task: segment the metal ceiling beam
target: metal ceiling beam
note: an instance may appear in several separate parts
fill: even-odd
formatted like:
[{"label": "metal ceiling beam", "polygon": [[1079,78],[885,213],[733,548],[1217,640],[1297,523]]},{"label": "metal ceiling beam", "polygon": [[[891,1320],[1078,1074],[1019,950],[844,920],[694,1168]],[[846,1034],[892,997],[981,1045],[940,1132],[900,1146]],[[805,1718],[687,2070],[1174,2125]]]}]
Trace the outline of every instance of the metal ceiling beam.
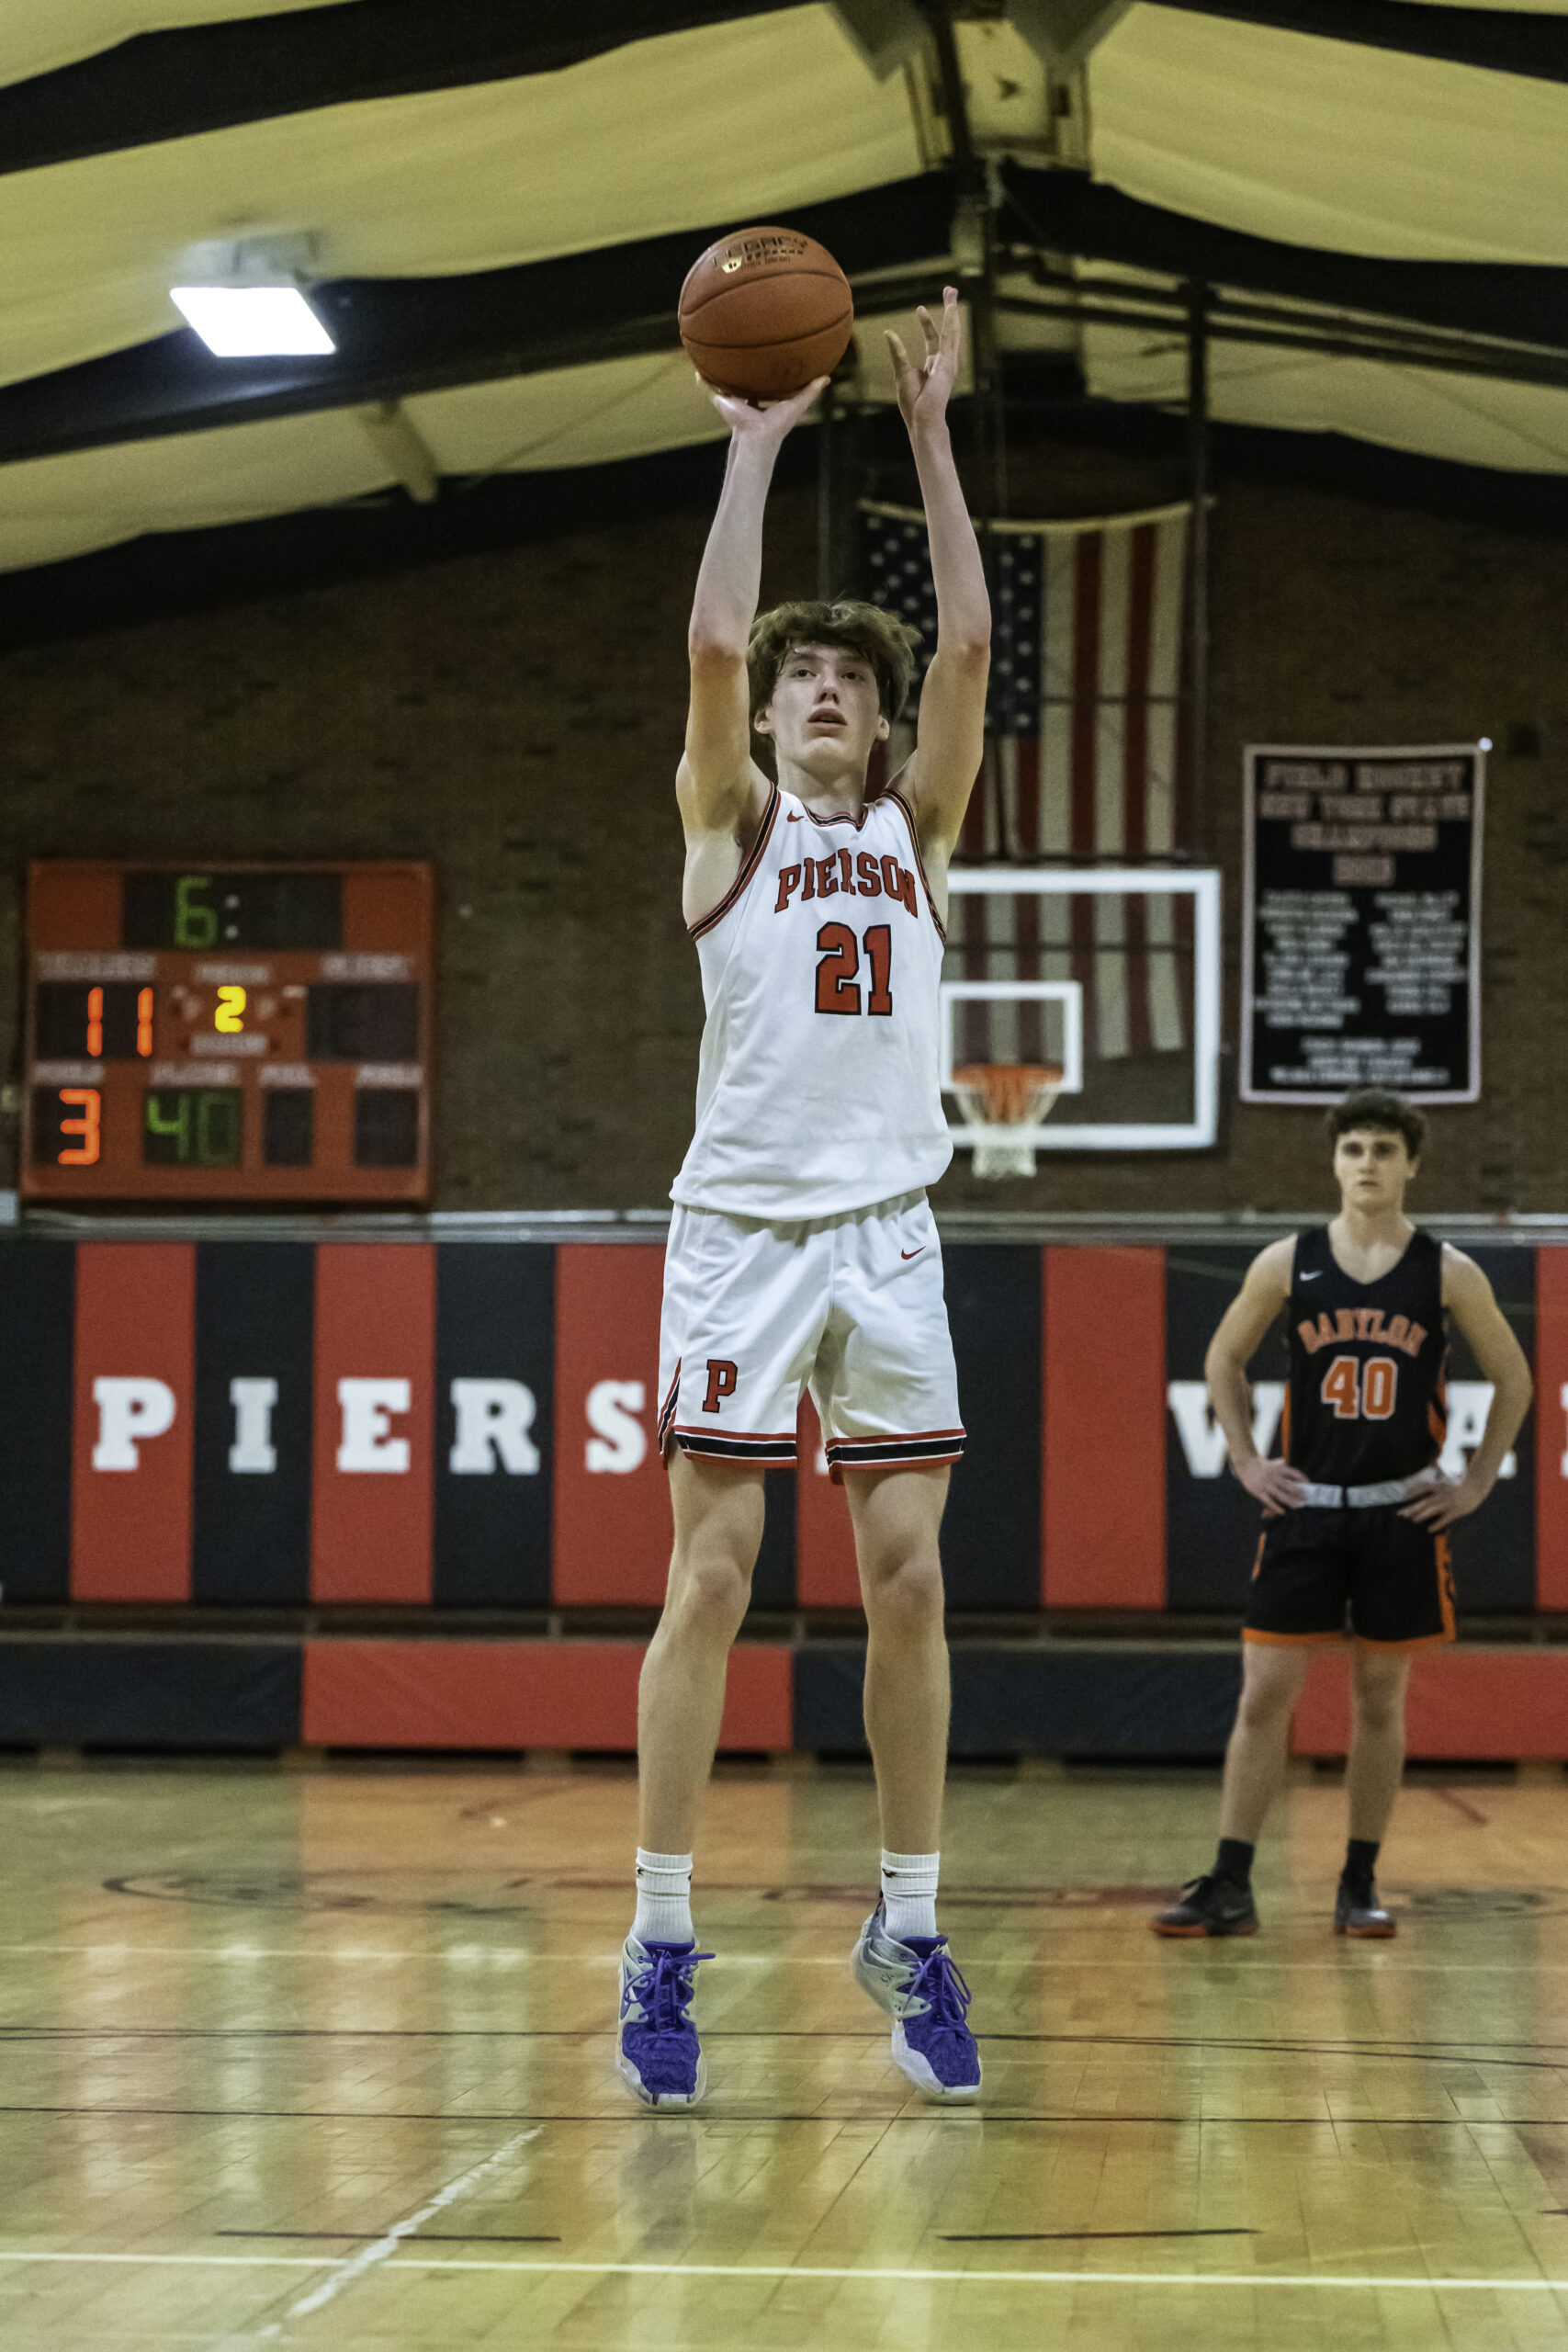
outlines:
[{"label": "metal ceiling beam", "polygon": [[[1568,390],[1568,354],[1504,345],[1437,338],[1426,343],[1401,334],[1386,335],[1372,323],[1321,320],[1303,312],[1292,321],[1277,312],[1261,321],[1215,298],[1204,303],[1206,334],[1211,342],[1232,342],[1317,356],[1362,359],[1383,365]],[[1184,337],[1190,306],[1179,293],[1167,289],[1153,300],[1129,301],[1065,290],[1055,297],[999,296],[998,309],[1015,315],[1075,319],[1086,324],[1125,327],[1147,334],[1157,330],[1174,345]]]},{"label": "metal ceiling beam", "polygon": [[1019,32],[1048,68],[1067,72],[1083,64],[1093,51],[1129,11],[1134,0],[1010,0],[1009,13]]},{"label": "metal ceiling beam", "polygon": [[[1019,231],[1040,250],[1159,271],[1168,276],[1478,334],[1568,349],[1568,269],[1544,266],[1388,260],[1287,243],[1223,228],[1141,201],[1077,172],[1048,171],[1008,161],[999,173],[1013,217],[999,228],[1004,239]],[[1442,16],[1452,12],[1435,6],[1418,13]]]},{"label": "metal ceiling beam", "polygon": [[927,19],[912,0],[831,0],[833,13],[869,70],[881,81],[908,62],[926,44],[931,35]]},{"label": "metal ceiling beam", "polygon": [[572,6],[521,6],[510,0],[343,0],[334,7],[295,9],[135,37],[91,58],[0,89],[0,173],[9,174],[346,103],[486,83],[558,70],[640,39],[777,11],[795,0],[572,0]]}]

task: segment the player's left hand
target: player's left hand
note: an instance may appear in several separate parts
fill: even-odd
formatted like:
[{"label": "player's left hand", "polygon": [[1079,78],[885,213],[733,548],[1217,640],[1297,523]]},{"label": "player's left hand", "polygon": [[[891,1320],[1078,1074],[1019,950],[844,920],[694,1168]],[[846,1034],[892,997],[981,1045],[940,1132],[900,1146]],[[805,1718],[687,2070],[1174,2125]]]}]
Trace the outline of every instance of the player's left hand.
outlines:
[{"label": "player's left hand", "polygon": [[900,410],[911,433],[918,425],[942,422],[956,380],[962,348],[962,320],[957,289],[950,286],[943,288],[943,306],[940,328],[923,304],[917,311],[925,345],[921,363],[912,361],[900,336],[887,330],[886,338],[894,368]]},{"label": "player's left hand", "polygon": [[1441,1532],[1458,1520],[1475,1511],[1486,1498],[1489,1489],[1468,1474],[1458,1481],[1444,1477],[1400,1508],[1399,1515],[1430,1528],[1434,1532]]}]

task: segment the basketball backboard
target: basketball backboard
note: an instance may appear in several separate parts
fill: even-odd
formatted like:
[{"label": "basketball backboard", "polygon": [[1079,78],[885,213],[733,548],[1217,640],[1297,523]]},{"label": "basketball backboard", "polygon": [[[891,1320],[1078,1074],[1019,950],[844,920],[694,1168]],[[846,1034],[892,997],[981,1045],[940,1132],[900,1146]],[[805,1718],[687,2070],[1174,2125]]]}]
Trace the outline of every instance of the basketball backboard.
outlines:
[{"label": "basketball backboard", "polygon": [[978,1090],[1000,1100],[998,1080],[984,1086],[987,1070],[1056,1073],[1046,1106],[1014,1121],[1009,1137],[1022,1152],[1201,1149],[1213,1143],[1217,1133],[1221,984],[1220,876],[1215,871],[1177,867],[954,867],[948,874],[950,910],[941,1001],[941,1076],[958,1146],[993,1152],[998,1129],[969,1114]]}]

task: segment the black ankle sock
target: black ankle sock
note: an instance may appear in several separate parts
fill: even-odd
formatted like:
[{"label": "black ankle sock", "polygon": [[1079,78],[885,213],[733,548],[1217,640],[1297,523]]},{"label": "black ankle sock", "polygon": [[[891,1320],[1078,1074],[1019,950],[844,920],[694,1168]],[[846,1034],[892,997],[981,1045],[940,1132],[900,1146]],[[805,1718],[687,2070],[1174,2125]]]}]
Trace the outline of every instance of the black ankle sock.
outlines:
[{"label": "black ankle sock", "polygon": [[1244,1890],[1249,1890],[1251,1866],[1255,1851],[1255,1845],[1246,1841],[1222,1838],[1219,1841],[1213,1873]]},{"label": "black ankle sock", "polygon": [[1348,1843],[1346,1862],[1342,1873],[1342,1883],[1359,1888],[1371,1888],[1381,1842],[1350,1838]]}]

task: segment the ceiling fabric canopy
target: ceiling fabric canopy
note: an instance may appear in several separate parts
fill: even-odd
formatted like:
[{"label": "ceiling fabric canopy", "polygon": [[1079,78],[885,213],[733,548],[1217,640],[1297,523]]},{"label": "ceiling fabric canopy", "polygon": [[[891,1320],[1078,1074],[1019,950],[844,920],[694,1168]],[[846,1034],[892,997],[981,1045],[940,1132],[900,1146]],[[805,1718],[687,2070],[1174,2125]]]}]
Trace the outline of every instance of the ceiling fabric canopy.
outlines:
[{"label": "ceiling fabric canopy", "polygon": [[181,323],[167,293],[183,249],[248,224],[254,231],[314,229],[321,277],[427,277],[491,269],[713,222],[784,210],[918,172],[921,162],[901,81],[873,81],[826,6],[808,6],[623,47],[560,73],[320,110],[0,178],[0,381],[38,375],[165,334]]},{"label": "ceiling fabric canopy", "polygon": [[1153,6],[1135,6],[1095,52],[1090,69],[1096,175],[1170,209],[1298,244],[1370,254],[1568,264],[1568,86]]},{"label": "ceiling fabric canopy", "polygon": [[[570,64],[298,108],[17,169],[0,148],[0,565],[15,571],[125,540],[362,499],[393,485],[385,452],[355,412],[368,399],[396,398],[442,477],[592,465],[712,439],[719,428],[674,343],[672,308],[686,254],[715,229],[836,205],[851,269],[944,272],[956,197],[928,68],[874,75],[829,5],[776,6],[712,22],[712,0],[583,0],[599,51]],[[1386,40],[1456,0],[1381,10],[1382,46],[1204,9],[1142,0],[1094,50],[1087,70],[1087,150],[1071,171],[1046,169],[1053,134],[1043,68],[1009,23],[959,21],[954,30],[976,136],[1035,197],[1039,246],[1089,274],[1104,263],[1280,289],[1316,305],[1438,320],[1458,336],[1520,338],[1568,356],[1568,80],[1418,54]],[[1217,421],[1325,433],[1496,469],[1568,473],[1568,389],[1473,371],[1218,340],[1210,369]],[[243,363],[195,365],[167,291],[188,245],[240,232],[311,234],[320,277],[344,287],[342,367],[296,372],[269,405]],[[112,75],[116,45],[248,26],[309,52],[312,17],[370,38],[402,0],[301,0],[271,15],[250,0],[12,0],[0,13],[0,81],[19,120],[32,79],[82,67]],[[1002,348],[1073,347],[1097,400],[1179,407],[1184,354],[1168,325],[1096,322],[1053,330],[1008,315]],[[863,392],[885,393],[870,331]],[[36,421],[70,414],[72,435],[52,440]],[[1558,14],[1547,6],[1495,10],[1501,20]],[[375,342],[373,359],[354,346],[356,317]],[[450,323],[451,366],[428,345]],[[1237,276],[1247,239],[1258,270]]]}]

